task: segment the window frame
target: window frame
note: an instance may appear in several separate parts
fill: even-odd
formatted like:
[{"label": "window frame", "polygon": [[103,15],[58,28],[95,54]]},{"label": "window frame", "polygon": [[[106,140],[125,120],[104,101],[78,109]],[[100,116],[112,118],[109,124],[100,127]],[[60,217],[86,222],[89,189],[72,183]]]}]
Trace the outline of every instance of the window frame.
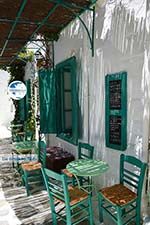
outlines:
[{"label": "window frame", "polygon": [[[72,57],[56,65],[55,71],[56,73],[56,87],[57,93],[56,97],[57,99],[56,103],[57,109],[57,137],[58,137],[73,144],[77,145],[78,141],[78,98],[76,80],[76,58],[74,57]],[[72,124],[72,135],[68,135],[65,131],[65,105],[64,107],[65,102],[65,98],[64,93],[65,95],[64,78],[64,70],[68,70],[65,68],[69,68],[71,77],[71,96],[72,120],[71,118]]]}]

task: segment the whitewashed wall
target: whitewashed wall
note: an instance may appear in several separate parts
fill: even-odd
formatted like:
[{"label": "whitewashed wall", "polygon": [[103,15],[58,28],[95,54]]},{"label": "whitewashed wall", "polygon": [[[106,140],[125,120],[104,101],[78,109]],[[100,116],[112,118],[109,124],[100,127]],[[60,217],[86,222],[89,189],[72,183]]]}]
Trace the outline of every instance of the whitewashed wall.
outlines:
[{"label": "whitewashed wall", "polygon": [[26,64],[25,68],[25,72],[24,81],[29,80],[27,79],[31,79],[31,80],[35,78],[36,75],[37,77],[36,64],[35,60],[31,61],[33,62],[28,61]]},{"label": "whitewashed wall", "polygon": [[11,136],[10,127],[10,122],[14,119],[15,109],[13,105],[13,103],[9,96],[7,92],[8,84],[8,82],[10,78],[10,74],[5,71],[1,70],[0,71],[0,138],[10,137]]},{"label": "whitewashed wall", "polygon": [[[82,140],[87,141],[95,147],[95,158],[106,160],[110,166],[109,171],[100,179],[96,181],[97,185],[108,185],[118,181],[120,151],[110,149],[105,146],[105,79],[106,73],[113,73],[126,70],[128,74],[128,124],[127,128],[128,142],[127,150],[123,153],[133,155],[145,161],[147,160],[147,151],[149,131],[150,89],[150,36],[149,32],[150,26],[150,12],[148,4],[146,0],[132,0],[114,1],[110,0],[101,7],[97,3],[96,5],[95,48],[95,55],[92,59],[89,40],[85,31],[81,23],[77,20],[70,25],[63,31],[60,39],[55,45],[55,62],[56,64],[74,55],[76,56],[78,64],[79,98],[79,102],[82,120]],[[54,137],[50,137],[50,145],[57,144],[74,151],[75,147]],[[90,28],[92,23],[91,19],[91,15],[88,11],[81,17]]]}]

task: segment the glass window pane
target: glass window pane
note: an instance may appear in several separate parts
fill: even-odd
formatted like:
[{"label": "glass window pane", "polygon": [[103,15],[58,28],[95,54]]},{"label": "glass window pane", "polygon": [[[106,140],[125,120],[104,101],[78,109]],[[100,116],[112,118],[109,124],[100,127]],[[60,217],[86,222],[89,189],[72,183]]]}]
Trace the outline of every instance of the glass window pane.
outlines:
[{"label": "glass window pane", "polygon": [[72,109],[72,99],[71,92],[65,92],[65,96],[64,103],[65,110],[68,109]]},{"label": "glass window pane", "polygon": [[71,129],[72,131],[72,111],[68,111],[70,112],[65,112],[65,129]]},{"label": "glass window pane", "polygon": [[70,90],[71,90],[71,72],[69,71],[65,71],[64,74],[64,89],[67,90],[65,89]]}]

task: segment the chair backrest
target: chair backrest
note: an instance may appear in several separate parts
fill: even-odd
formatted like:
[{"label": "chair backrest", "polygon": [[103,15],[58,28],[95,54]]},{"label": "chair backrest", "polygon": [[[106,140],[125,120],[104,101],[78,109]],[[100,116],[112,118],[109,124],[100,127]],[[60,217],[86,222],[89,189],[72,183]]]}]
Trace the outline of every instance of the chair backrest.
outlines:
[{"label": "chair backrest", "polygon": [[43,141],[39,141],[38,144],[38,161],[41,162],[42,166],[45,167],[46,165],[46,143]]},{"label": "chair backrest", "polygon": [[62,174],[59,174],[51,170],[45,169],[47,168],[42,168],[42,172],[46,186],[50,200],[51,209],[54,209],[55,205],[54,203],[55,199],[59,200],[59,201],[64,203],[66,207],[68,213],[70,212],[69,205],[69,197],[68,186],[66,178],[66,175]]},{"label": "chair backrest", "polygon": [[83,143],[79,142],[78,147],[78,158],[80,159],[84,158],[88,159],[92,159],[93,158],[94,148],[94,147],[87,143]]},{"label": "chair backrest", "polygon": [[132,156],[121,154],[120,159],[120,183],[126,185],[136,193],[138,197],[138,199],[141,199],[142,190],[144,178],[147,166],[147,164],[138,159],[133,156]]},{"label": "chair backrest", "polygon": [[31,131],[25,131],[25,140],[28,141],[33,141],[34,139],[34,133]]}]

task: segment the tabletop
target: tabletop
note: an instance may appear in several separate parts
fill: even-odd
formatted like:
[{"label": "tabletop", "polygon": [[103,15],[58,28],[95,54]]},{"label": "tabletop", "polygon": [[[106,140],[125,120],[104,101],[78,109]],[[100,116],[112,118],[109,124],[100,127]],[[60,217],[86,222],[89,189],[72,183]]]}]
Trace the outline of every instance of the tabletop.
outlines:
[{"label": "tabletop", "polygon": [[36,143],[35,141],[24,141],[22,142],[15,142],[13,145],[13,150],[12,151],[18,154],[27,154],[33,151],[32,150],[34,147],[35,149]]},{"label": "tabletop", "polygon": [[92,176],[96,176],[100,175],[108,170],[109,166],[106,162],[100,160],[88,159],[78,159],[80,160],[75,160],[67,164],[67,168],[69,172],[77,176],[83,176],[83,177],[87,176],[92,177]]}]

